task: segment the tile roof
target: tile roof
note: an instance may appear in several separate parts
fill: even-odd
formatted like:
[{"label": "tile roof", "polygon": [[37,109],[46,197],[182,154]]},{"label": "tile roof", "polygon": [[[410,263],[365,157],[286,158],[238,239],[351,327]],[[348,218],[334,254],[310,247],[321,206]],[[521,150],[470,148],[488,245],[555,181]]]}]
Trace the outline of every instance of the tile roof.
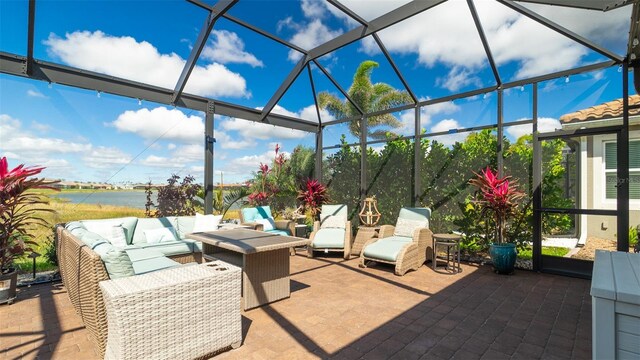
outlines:
[{"label": "tile roof", "polygon": [[[606,119],[609,118],[621,117],[623,105],[622,98],[574,112],[563,115],[559,118],[562,123],[569,123],[582,121]],[[629,98],[629,105],[640,104],[640,95],[631,95]],[[636,115],[640,114],[640,109],[631,109],[629,113],[631,115]]]}]

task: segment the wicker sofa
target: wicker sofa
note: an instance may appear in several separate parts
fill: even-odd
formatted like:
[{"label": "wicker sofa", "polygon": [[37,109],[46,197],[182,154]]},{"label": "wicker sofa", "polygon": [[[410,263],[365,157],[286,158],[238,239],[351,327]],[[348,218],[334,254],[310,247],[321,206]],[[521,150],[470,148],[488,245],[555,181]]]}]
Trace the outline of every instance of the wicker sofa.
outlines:
[{"label": "wicker sofa", "polygon": [[[107,251],[101,248],[108,246],[105,238],[85,228],[89,220],[56,225],[57,253],[61,276],[75,310],[81,317],[99,354],[104,356],[107,339],[107,318],[104,302],[99,283],[104,281],[177,268],[182,264],[202,262],[201,244],[183,237],[193,231],[194,217],[173,217],[171,218],[147,219],[127,218],[101,220],[105,223],[120,222],[125,231],[127,244],[124,248],[111,249]],[[146,231],[171,226],[176,230],[179,240],[150,244],[144,239]]]}]

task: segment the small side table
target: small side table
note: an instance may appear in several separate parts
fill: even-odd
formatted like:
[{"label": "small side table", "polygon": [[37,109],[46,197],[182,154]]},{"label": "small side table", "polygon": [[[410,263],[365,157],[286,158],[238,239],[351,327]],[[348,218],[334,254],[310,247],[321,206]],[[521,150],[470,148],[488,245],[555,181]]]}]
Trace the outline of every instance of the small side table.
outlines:
[{"label": "small side table", "polygon": [[296,224],[295,227],[295,232],[294,236],[302,238],[308,238],[308,228],[306,224]]},{"label": "small side table", "polygon": [[351,250],[351,255],[360,256],[363,249],[363,245],[372,238],[376,238],[379,234],[380,226],[362,226],[362,225],[358,227],[358,231],[352,245]]},{"label": "small side table", "polygon": [[446,246],[447,253],[446,258],[446,269],[449,270],[450,266],[449,267],[450,261],[452,264],[451,269],[454,274],[461,272],[460,259],[460,250],[459,241],[461,240],[461,236],[456,234],[433,234],[433,256],[432,260],[433,266],[433,270],[436,271],[438,258],[437,254],[437,250],[438,246]]}]

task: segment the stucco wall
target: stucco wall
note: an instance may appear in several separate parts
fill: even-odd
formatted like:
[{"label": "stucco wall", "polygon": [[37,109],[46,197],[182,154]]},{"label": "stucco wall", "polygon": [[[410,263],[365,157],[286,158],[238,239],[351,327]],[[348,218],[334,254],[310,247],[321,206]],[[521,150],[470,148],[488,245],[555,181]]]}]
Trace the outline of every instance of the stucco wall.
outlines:
[{"label": "stucco wall", "polygon": [[[602,159],[603,153],[603,141],[608,141],[615,140],[615,134],[588,137],[586,142],[587,146],[587,167],[581,169],[583,182],[585,179],[587,187],[581,187],[582,192],[587,192],[587,201],[586,206],[581,207],[588,209],[605,209],[616,210],[616,201],[611,199],[605,199],[605,181],[604,168]],[[616,216],[603,216],[589,215],[587,216],[582,216],[582,221],[586,222],[586,226],[587,236],[591,236],[611,240],[616,240],[617,228]],[[640,200],[630,200],[630,226],[635,226],[640,225]],[[632,126],[630,129],[630,139],[636,139],[640,138],[640,126]]]}]

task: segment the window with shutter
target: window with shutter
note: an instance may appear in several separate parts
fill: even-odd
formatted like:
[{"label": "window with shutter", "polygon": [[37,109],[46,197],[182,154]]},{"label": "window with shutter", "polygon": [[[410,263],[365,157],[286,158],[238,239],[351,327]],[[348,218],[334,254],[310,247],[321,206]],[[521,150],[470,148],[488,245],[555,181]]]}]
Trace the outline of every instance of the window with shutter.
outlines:
[{"label": "window with shutter", "polygon": [[[606,197],[608,199],[616,199],[617,195],[616,187],[617,181],[617,142],[606,142],[604,145],[604,158]],[[630,182],[629,191],[630,199],[635,200],[640,199],[640,140],[635,139],[629,141],[629,162]]]}]

